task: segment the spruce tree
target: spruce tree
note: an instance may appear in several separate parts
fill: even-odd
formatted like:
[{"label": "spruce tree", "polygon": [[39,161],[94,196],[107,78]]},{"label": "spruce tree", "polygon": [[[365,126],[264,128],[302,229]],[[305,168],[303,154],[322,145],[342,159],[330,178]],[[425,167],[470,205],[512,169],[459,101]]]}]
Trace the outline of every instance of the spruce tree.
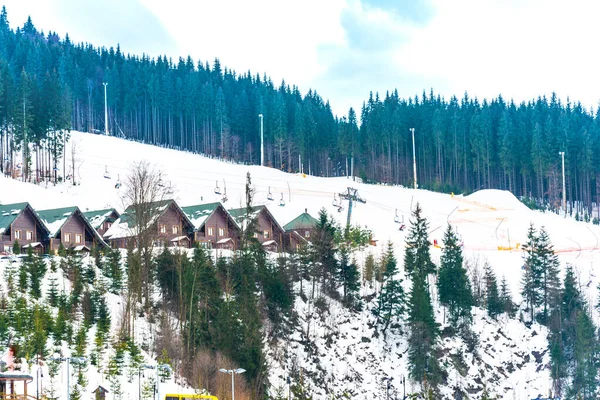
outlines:
[{"label": "spruce tree", "polygon": [[16,240],[13,243],[12,250],[13,254],[17,255],[21,254],[21,247],[18,241],[18,239],[14,239]]},{"label": "spruce tree", "polygon": [[341,284],[343,292],[343,303],[348,307],[352,309],[356,309],[360,308],[359,298],[360,282],[360,275],[357,267],[355,263],[350,261],[349,256],[349,252],[346,246],[341,246],[339,263],[340,267],[339,272],[339,280]]},{"label": "spruce tree", "polygon": [[[313,240],[313,254],[316,269],[313,273],[332,297],[337,297],[337,290],[338,285],[336,281],[338,264],[336,258],[335,244],[336,228],[333,221],[329,216],[324,208],[319,211],[319,214]],[[314,290],[314,280],[313,282],[313,292]]]},{"label": "spruce tree", "polygon": [[27,263],[29,268],[30,286],[30,292],[32,296],[37,299],[41,298],[42,294],[41,287],[42,281],[45,275],[47,270],[47,266],[45,262],[42,258],[37,255],[33,255],[31,248],[29,248],[28,251]]},{"label": "spruce tree", "polygon": [[543,226],[539,233],[535,252],[540,266],[540,290],[542,297],[541,301],[542,309],[542,313],[540,317],[541,322],[547,325],[550,312],[555,308],[560,306],[560,290],[559,269],[559,262],[557,257],[554,253],[553,247],[546,231]]},{"label": "spruce tree", "polygon": [[431,274],[436,272],[436,268],[430,257],[430,243],[428,237],[428,231],[429,225],[427,221],[422,215],[422,210],[418,202],[413,211],[408,234],[406,240],[406,247],[404,259],[404,268],[406,274],[411,275],[415,273],[426,280],[427,275]]},{"label": "spruce tree", "polygon": [[373,309],[378,320],[378,324],[382,325],[382,331],[385,333],[392,321],[397,322],[401,319],[405,312],[405,299],[404,290],[402,286],[402,279],[397,277],[397,262],[395,257],[392,243],[388,242],[385,260],[385,272],[383,278],[383,285],[379,296],[377,308]]},{"label": "spruce tree", "polygon": [[372,253],[369,253],[365,259],[363,270],[363,281],[368,287],[372,288],[373,284],[374,277],[375,271],[375,259]]},{"label": "spruce tree", "polygon": [[500,287],[500,299],[502,306],[502,312],[506,313],[509,317],[513,317],[515,312],[515,305],[512,299],[512,296],[506,280],[505,276],[503,276]]},{"label": "spruce tree", "polygon": [[486,263],[485,269],[485,273],[484,277],[486,286],[486,308],[489,316],[494,319],[503,312],[503,305],[500,296],[498,288],[497,279],[490,265]]},{"label": "spruce tree", "polygon": [[452,229],[449,224],[444,237],[444,246],[441,257],[441,263],[438,275],[437,285],[440,303],[448,307],[449,319],[451,325],[457,329],[459,320],[469,323],[471,320],[471,309],[473,302],[471,287],[466,270],[463,265],[463,260],[462,249],[459,245],[458,238]]},{"label": "spruce tree", "polygon": [[527,305],[527,308],[530,312],[531,321],[533,321],[537,308],[542,302],[543,297],[540,289],[542,272],[539,258],[537,253],[538,243],[538,239],[536,231],[533,224],[530,224],[527,235],[527,241],[522,247],[526,254],[524,266],[524,273],[522,281],[522,291],[521,293]]},{"label": "spruce tree", "polygon": [[115,294],[119,294],[119,293],[123,287],[123,274],[121,264],[121,254],[120,249],[112,249],[108,251],[107,256],[108,259],[106,268],[107,272],[107,276],[110,280],[109,285],[111,293]]}]

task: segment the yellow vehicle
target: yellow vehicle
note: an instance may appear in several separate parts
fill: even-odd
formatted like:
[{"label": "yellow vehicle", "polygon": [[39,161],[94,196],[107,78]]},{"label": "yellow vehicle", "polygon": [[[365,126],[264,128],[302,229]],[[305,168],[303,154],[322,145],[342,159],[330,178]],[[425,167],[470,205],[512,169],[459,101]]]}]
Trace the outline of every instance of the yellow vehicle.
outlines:
[{"label": "yellow vehicle", "polygon": [[217,400],[219,399],[215,396],[210,395],[192,394],[166,394],[164,400],[193,400],[200,399]]}]

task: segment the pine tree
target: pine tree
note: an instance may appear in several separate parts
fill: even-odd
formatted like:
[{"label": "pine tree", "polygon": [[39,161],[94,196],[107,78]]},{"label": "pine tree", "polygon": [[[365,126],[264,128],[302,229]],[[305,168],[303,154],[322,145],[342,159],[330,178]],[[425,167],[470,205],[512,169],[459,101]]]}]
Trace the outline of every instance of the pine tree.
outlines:
[{"label": "pine tree", "polygon": [[[313,240],[313,254],[316,266],[315,277],[319,280],[327,291],[332,296],[337,297],[337,289],[338,285],[336,281],[336,272],[338,265],[335,255],[335,243],[336,229],[332,219],[328,215],[324,208],[319,211],[319,216]],[[313,281],[313,293],[314,291],[314,285],[315,281]]]},{"label": "pine tree", "polygon": [[431,274],[436,272],[435,264],[431,261],[429,249],[430,245],[428,237],[428,222],[422,215],[422,210],[419,203],[417,203],[412,213],[412,217],[408,234],[406,240],[406,247],[404,259],[404,267],[406,274],[412,275],[416,274],[422,277],[426,280],[427,275]]},{"label": "pine tree", "polygon": [[538,244],[538,239],[536,231],[532,223],[528,229],[527,238],[527,243],[523,245],[523,250],[525,251],[526,255],[524,266],[524,275],[522,281],[522,291],[521,293],[526,302],[528,310],[530,311],[531,321],[533,321],[537,307],[542,303],[542,293],[540,293],[541,275],[541,267],[537,252]]},{"label": "pine tree", "polygon": [[591,399],[596,398],[598,383],[598,365],[597,361],[598,351],[598,339],[596,335],[596,328],[588,312],[584,309],[578,313],[575,329],[576,339],[574,345],[574,362],[575,368],[573,372],[573,378],[572,385],[570,389],[571,393],[581,395],[583,399]]},{"label": "pine tree", "polygon": [[503,312],[503,306],[498,289],[497,279],[490,265],[486,263],[485,269],[485,273],[484,277],[486,286],[486,308],[489,316],[494,319]]},{"label": "pine tree", "polygon": [[369,253],[365,259],[363,270],[363,282],[368,285],[371,289],[373,285],[374,276],[376,267],[375,266],[375,259],[372,253]]},{"label": "pine tree", "polygon": [[108,261],[107,262],[107,276],[110,280],[110,292],[114,294],[119,294],[123,286],[123,274],[121,266],[121,253],[119,249],[110,249],[107,254]]},{"label": "pine tree", "polygon": [[409,309],[409,322],[410,332],[408,342],[410,376],[414,381],[421,382],[427,381],[431,385],[435,387],[441,380],[441,371],[436,353],[436,346],[439,333],[438,325],[435,321],[431,299],[425,281],[425,277],[415,272],[412,278],[412,288],[410,294],[408,307]]},{"label": "pine tree", "polygon": [[560,306],[560,294],[559,267],[559,262],[557,257],[554,253],[553,247],[544,226],[540,230],[537,242],[536,254],[540,267],[540,290],[542,297],[541,301],[543,309],[540,318],[542,323],[547,324],[550,312],[555,308]]},{"label": "pine tree", "polygon": [[457,329],[459,320],[463,320],[467,323],[471,321],[471,309],[473,302],[471,288],[466,269],[464,268],[462,250],[459,245],[457,237],[449,224],[444,237],[444,246],[441,257],[441,263],[439,271],[437,284],[440,303],[448,307],[450,324]]},{"label": "pine tree", "polygon": [[41,298],[42,294],[41,288],[42,280],[46,274],[47,268],[45,261],[40,257],[34,254],[29,246],[28,251],[27,262],[29,270],[30,284],[30,292],[32,297],[37,299]]},{"label": "pine tree", "polygon": [[395,257],[392,243],[388,241],[387,251],[385,259],[385,271],[383,279],[383,284],[378,301],[378,305],[374,312],[378,319],[378,323],[382,326],[382,331],[385,333],[392,321],[399,321],[405,312],[405,299],[404,290],[402,286],[402,279],[397,277],[397,262]]},{"label": "pine tree", "polygon": [[348,307],[356,310],[360,308],[359,296],[358,296],[360,288],[360,275],[357,267],[355,263],[350,261],[347,246],[341,246],[339,263],[340,267],[339,274],[339,278],[343,291],[343,302]]},{"label": "pine tree", "polygon": [[15,239],[15,240],[13,243],[12,250],[13,254],[19,255],[20,253],[21,255],[21,247],[17,239]]},{"label": "pine tree", "polygon": [[512,296],[505,277],[504,275],[501,282],[500,291],[500,301],[502,305],[502,312],[506,313],[508,316],[513,317],[515,312],[515,305],[512,299]]}]

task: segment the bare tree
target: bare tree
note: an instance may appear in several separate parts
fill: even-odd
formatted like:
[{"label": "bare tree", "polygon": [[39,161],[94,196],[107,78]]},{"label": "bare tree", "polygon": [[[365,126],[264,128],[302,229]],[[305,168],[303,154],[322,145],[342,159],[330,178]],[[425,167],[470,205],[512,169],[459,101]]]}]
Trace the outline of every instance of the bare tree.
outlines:
[{"label": "bare tree", "polygon": [[147,313],[150,308],[153,283],[153,275],[152,250],[158,233],[157,218],[164,209],[168,189],[161,180],[162,172],[147,161],[133,162],[125,184],[125,190],[122,197],[123,204],[130,207],[128,212],[130,235],[133,239],[132,247],[136,250],[141,263],[138,276],[131,276],[127,279],[139,282],[139,290],[136,294],[138,302],[144,300],[144,307]]}]

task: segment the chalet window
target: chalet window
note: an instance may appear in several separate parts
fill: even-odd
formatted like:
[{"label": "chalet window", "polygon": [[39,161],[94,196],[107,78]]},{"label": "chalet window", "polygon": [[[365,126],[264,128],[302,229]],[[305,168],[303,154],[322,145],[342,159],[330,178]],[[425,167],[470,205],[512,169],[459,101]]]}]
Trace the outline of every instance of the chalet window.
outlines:
[{"label": "chalet window", "polygon": [[19,230],[15,230],[15,231],[14,235],[15,239],[21,239],[21,231]]},{"label": "chalet window", "polygon": [[69,233],[65,233],[64,236],[64,242],[68,242],[67,243],[71,242],[71,234]]},{"label": "chalet window", "polygon": [[33,232],[31,231],[26,231],[26,240],[33,240]]},{"label": "chalet window", "polygon": [[160,231],[160,233],[166,233],[166,225],[160,225],[159,229]]},{"label": "chalet window", "polygon": [[263,233],[263,235],[265,239],[269,239],[270,237],[270,231],[266,230]]},{"label": "chalet window", "polygon": [[224,228],[218,228],[218,233],[219,237],[223,237],[225,236],[225,232]]},{"label": "chalet window", "polygon": [[310,232],[311,231],[307,230],[305,232],[305,238],[310,238]]},{"label": "chalet window", "polygon": [[179,227],[177,226],[172,226],[172,233],[174,234],[178,234],[179,232]]},{"label": "chalet window", "polygon": [[255,237],[253,238],[258,238],[258,233],[256,232],[254,232],[253,236]]},{"label": "chalet window", "polygon": [[82,242],[82,235],[80,234],[76,234],[75,237],[75,243],[77,244],[81,244]]},{"label": "chalet window", "polygon": [[208,227],[207,230],[207,236],[214,236],[214,227]]}]

